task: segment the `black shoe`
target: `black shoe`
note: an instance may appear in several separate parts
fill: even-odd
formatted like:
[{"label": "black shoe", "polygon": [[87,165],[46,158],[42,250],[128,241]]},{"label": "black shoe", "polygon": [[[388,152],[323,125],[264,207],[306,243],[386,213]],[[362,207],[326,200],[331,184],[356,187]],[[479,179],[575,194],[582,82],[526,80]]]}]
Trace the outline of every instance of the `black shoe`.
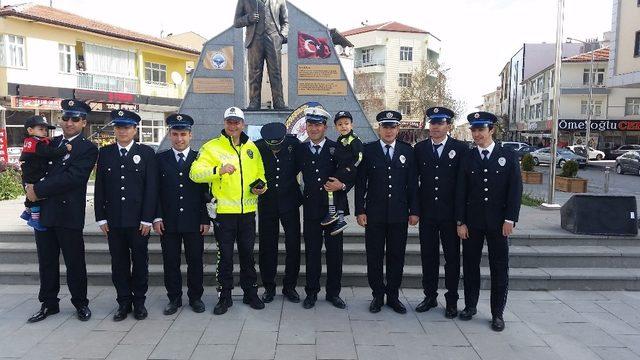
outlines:
[{"label": "black shoe", "polygon": [[143,320],[147,318],[148,314],[146,307],[145,308],[144,304],[140,304],[142,305],[134,305],[134,309],[133,314],[134,312],[134,318],[138,320]]},{"label": "black shoe", "polygon": [[275,110],[282,110],[287,109],[287,107],[284,102],[285,101],[275,101],[273,106]]},{"label": "black shoe", "polygon": [[310,309],[314,307],[317,300],[317,295],[307,295],[307,296],[303,302],[303,308],[308,309]]},{"label": "black shoe", "polygon": [[338,220],[334,225],[332,229],[331,230],[330,235],[335,236],[339,234],[345,230],[348,226],[348,224],[343,220]]},{"label": "black shoe", "polygon": [[194,312],[197,313],[201,313],[205,311],[205,306],[204,302],[200,299],[195,299],[197,300],[190,301],[189,304]]},{"label": "black shoe", "polygon": [[321,222],[322,227],[323,226],[327,226],[335,222],[339,219],[338,215],[336,211],[329,211]]},{"label": "black shoe", "polygon": [[227,296],[221,296],[218,301],[218,302],[214,308],[213,314],[217,315],[221,315],[227,312],[228,308],[232,306],[234,304],[230,295]]},{"label": "black shoe", "polygon": [[47,317],[51,315],[59,313],[59,307],[57,304],[54,306],[46,306],[43,304],[38,312],[31,316],[27,321],[29,323],[33,323],[38,322],[43,320]]},{"label": "black shoe", "polygon": [[182,305],[182,301],[180,300],[171,300],[166,306],[163,311],[164,316],[165,315],[170,315],[175,314]]},{"label": "black shoe", "polygon": [[453,318],[457,317],[458,313],[457,306],[456,304],[451,304],[453,305],[447,305],[446,308],[445,313],[445,317],[449,319],[453,319]]},{"label": "black shoe", "polygon": [[262,296],[262,301],[265,303],[270,303],[274,300],[275,294],[275,289],[265,289],[265,290]]},{"label": "black shoe", "polygon": [[282,293],[286,299],[293,303],[299,303],[300,301],[300,297],[295,288],[291,289],[289,289],[283,288]]},{"label": "black shoe", "polygon": [[465,307],[459,314],[459,318],[462,320],[466,321],[471,320],[474,315],[476,315],[477,311],[476,308]]},{"label": "black shoe", "polygon": [[92,314],[88,306],[84,305],[86,306],[81,306],[76,309],[77,317],[80,321],[87,321],[91,318]]},{"label": "black shoe", "polygon": [[383,297],[374,297],[370,304],[369,309],[370,312],[372,313],[376,313],[380,312],[383,305],[384,305],[384,301]]},{"label": "black shoe", "polygon": [[423,301],[415,308],[415,311],[419,313],[425,312],[433,308],[437,307],[438,303],[437,302],[437,298],[435,297],[425,297]]},{"label": "black shoe", "polygon": [[395,312],[400,314],[404,314],[407,312],[406,308],[398,298],[391,298],[387,297],[387,306],[391,307]]},{"label": "black shoe", "polygon": [[492,320],[491,325],[492,330],[497,331],[495,332],[500,332],[504,330],[505,326],[504,320],[503,320],[502,316],[494,316]]},{"label": "black shoe", "polygon": [[243,297],[243,303],[246,304],[250,305],[251,308],[258,310],[264,309],[265,307],[264,302],[256,295],[258,294],[253,294],[247,295],[246,293]]},{"label": "black shoe", "polygon": [[253,111],[256,110],[260,110],[261,107],[259,103],[250,102],[246,109],[245,110]]},{"label": "black shoe", "polygon": [[336,296],[332,297],[326,297],[326,300],[330,302],[334,307],[341,309],[345,309],[346,308],[346,304],[339,296]]},{"label": "black shoe", "polygon": [[131,305],[129,304],[120,304],[118,308],[113,317],[113,320],[117,322],[121,321],[127,318],[128,312],[129,314],[132,310],[131,309]]}]

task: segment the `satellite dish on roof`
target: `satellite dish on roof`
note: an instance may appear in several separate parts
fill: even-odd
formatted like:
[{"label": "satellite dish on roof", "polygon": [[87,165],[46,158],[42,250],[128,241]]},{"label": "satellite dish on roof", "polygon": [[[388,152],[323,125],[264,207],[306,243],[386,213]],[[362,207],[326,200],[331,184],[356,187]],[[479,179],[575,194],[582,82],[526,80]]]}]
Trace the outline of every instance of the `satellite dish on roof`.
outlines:
[{"label": "satellite dish on roof", "polygon": [[183,78],[178,72],[174,71],[171,74],[171,78],[174,83],[178,86],[183,82]]}]

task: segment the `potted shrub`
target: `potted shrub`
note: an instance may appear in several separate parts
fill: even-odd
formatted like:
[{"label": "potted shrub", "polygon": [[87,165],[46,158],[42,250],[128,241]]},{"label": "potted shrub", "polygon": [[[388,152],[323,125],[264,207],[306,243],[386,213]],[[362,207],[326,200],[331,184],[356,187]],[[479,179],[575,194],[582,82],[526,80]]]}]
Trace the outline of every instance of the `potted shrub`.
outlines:
[{"label": "potted shrub", "polygon": [[534,171],[534,162],[532,154],[527,153],[522,157],[521,168],[521,174],[523,183],[530,184],[542,184],[542,173],[540,172]]},{"label": "potted shrub", "polygon": [[562,166],[562,170],[560,175],[556,176],[555,185],[555,189],[560,191],[578,193],[583,193],[587,192],[587,179],[578,178],[577,175],[579,167],[577,162],[570,160],[565,162]]}]

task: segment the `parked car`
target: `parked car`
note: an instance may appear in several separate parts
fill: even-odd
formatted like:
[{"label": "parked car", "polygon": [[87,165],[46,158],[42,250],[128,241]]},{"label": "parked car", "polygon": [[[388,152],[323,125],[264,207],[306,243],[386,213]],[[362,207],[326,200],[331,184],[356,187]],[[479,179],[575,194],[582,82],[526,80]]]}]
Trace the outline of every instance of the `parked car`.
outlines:
[{"label": "parked car", "polygon": [[529,145],[525,143],[519,142],[503,141],[502,143],[501,141],[501,146],[505,148],[509,149],[515,152],[516,152],[522,148],[524,147],[528,147]]},{"label": "parked car", "polygon": [[519,160],[521,160],[524,155],[530,153],[531,153],[537,150],[537,148],[533,146],[527,145],[526,145],[515,151],[514,151],[518,157]]},{"label": "parked car", "polygon": [[[562,167],[563,164],[567,161],[572,160],[577,162],[580,168],[586,167],[586,158],[578,155],[567,149],[557,149],[556,164],[558,167]],[[539,149],[531,153],[535,166],[543,163],[550,164],[551,160],[551,149],[548,147]]]},{"label": "parked car", "polygon": [[630,173],[640,175],[640,150],[633,150],[625,153],[616,158],[616,172],[619,174]]},{"label": "parked car", "polygon": [[611,150],[610,150],[609,154],[612,159],[614,159],[628,151],[635,150],[640,150],[640,145],[623,145],[615,149]]},{"label": "parked car", "polygon": [[[597,150],[591,147],[589,147],[589,159],[592,160],[602,160],[605,158],[605,154],[603,151]],[[581,156],[586,157],[586,151],[584,145],[574,145],[570,146],[567,146],[567,148],[576,154]]]}]

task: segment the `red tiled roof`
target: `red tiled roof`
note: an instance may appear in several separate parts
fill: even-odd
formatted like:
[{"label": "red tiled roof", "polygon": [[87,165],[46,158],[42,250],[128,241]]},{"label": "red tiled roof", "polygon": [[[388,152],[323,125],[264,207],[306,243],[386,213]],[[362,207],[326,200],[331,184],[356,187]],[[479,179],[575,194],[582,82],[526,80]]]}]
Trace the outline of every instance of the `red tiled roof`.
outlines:
[{"label": "red tiled roof", "polygon": [[392,21],[393,22],[388,22],[374,25],[370,25],[354,29],[341,32],[342,36],[347,36],[359,34],[374,31],[381,31],[400,32],[417,33],[430,34],[427,31]]},{"label": "red tiled roof", "polygon": [[10,5],[0,8],[0,16],[5,17],[11,16],[79,30],[108,36],[136,42],[140,42],[165,48],[185,52],[196,55],[200,53],[198,50],[175,44],[163,39],[140,33],[90,19],[55,8],[29,3],[17,5]]},{"label": "red tiled roof", "polygon": [[607,46],[603,48],[597,49],[593,51],[580,54],[565,58],[561,61],[566,62],[590,62],[593,52],[594,61],[609,61],[609,54],[610,50]]}]

